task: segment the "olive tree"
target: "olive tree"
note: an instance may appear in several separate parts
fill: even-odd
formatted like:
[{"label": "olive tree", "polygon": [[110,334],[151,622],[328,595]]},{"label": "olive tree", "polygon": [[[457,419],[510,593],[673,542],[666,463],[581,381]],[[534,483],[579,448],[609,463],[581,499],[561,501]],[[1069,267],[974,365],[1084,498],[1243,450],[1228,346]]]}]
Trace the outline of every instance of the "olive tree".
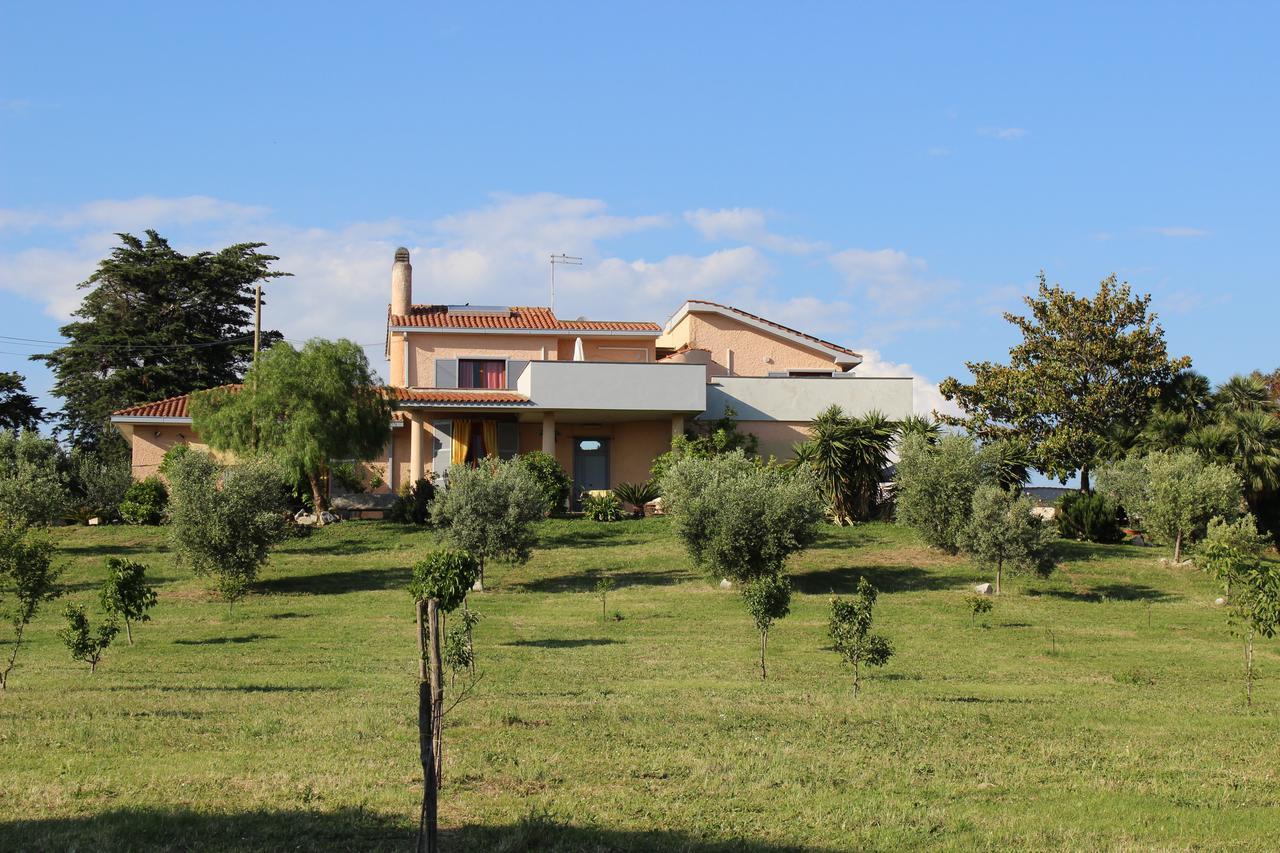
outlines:
[{"label": "olive tree", "polygon": [[662,478],[665,509],[673,519],[675,530],[695,563],[715,578],[727,578],[739,585],[760,634],[760,667],[762,679],[766,677],[765,657],[768,630],[774,621],[785,616],[789,609],[790,582],[785,573],[787,558],[814,543],[826,507],[821,488],[807,469],[788,470],[751,461],[741,450],[705,458],[685,456],[674,461]]},{"label": "olive tree", "polygon": [[995,571],[995,593],[1000,595],[1004,570],[1008,568],[1033,571],[1041,575],[1047,575],[1054,566],[1053,544],[1055,529],[1032,513],[1033,502],[995,486],[981,486],[973,497],[970,518],[959,539],[961,549]]},{"label": "olive tree", "polygon": [[24,640],[26,630],[42,603],[58,597],[61,593],[55,584],[61,571],[53,562],[54,546],[48,538],[34,532],[24,524],[6,521],[0,523],[0,613],[12,628],[12,634],[4,639],[4,645],[9,646],[7,657],[0,669],[0,690],[7,689],[9,677],[15,666],[16,658]]},{"label": "olive tree", "polygon": [[0,517],[32,525],[49,525],[66,515],[70,507],[66,459],[57,442],[30,431],[19,433],[0,430]]},{"label": "olive tree", "polygon": [[197,576],[211,576],[221,597],[231,603],[243,596],[268,558],[270,548],[287,534],[289,524],[286,512],[289,496],[289,483],[277,463],[263,457],[224,467],[204,452],[192,451],[177,457],[171,468],[172,497],[170,505],[171,520],[169,540],[179,564],[189,566]]},{"label": "olive tree", "polygon": [[448,488],[435,498],[431,511],[433,523],[442,528],[446,538],[452,545],[473,555],[480,564],[476,587],[483,590],[484,568],[490,561],[527,562],[537,541],[533,525],[549,512],[547,493],[529,469],[518,461],[487,458],[474,466],[456,465],[448,471]]},{"label": "olive tree", "polygon": [[932,444],[918,435],[909,435],[902,442],[895,480],[896,520],[916,530],[927,544],[953,554],[959,550],[961,537],[972,511],[973,496],[989,472],[972,439],[964,436],[947,436]]},{"label": "olive tree", "polygon": [[96,632],[92,631],[90,623],[83,606],[67,604],[64,610],[66,626],[59,632],[59,636],[70,651],[72,658],[89,664],[91,673],[96,672],[96,668],[104,653],[118,633],[119,627],[115,619],[109,616],[99,624]]}]

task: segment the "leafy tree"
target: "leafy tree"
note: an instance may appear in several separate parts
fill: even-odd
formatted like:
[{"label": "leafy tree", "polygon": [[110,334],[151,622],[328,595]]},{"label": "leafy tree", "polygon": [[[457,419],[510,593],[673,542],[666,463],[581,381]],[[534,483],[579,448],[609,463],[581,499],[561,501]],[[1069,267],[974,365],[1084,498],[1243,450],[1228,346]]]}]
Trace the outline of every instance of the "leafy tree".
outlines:
[{"label": "leafy tree", "polygon": [[864,577],[860,577],[856,592],[852,599],[832,598],[828,629],[835,651],[853,667],[853,694],[856,699],[859,690],[860,670],[861,665],[880,667],[887,663],[894,652],[890,641],[883,636],[871,633],[873,618],[873,608],[878,595],[876,588]]},{"label": "leafy tree", "polygon": [[[72,322],[59,330],[68,343],[48,354],[34,356],[55,372],[54,394],[64,400],[58,423],[76,446],[92,447],[121,440],[108,421],[112,411],[132,405],[236,382],[252,358],[253,285],[286,274],[269,268],[277,257],[260,253],[263,243],[239,243],[218,251],[184,255],[174,250],[164,238],[150,229],[143,240],[129,234],[117,234],[121,242],[80,287],[88,291]],[[264,346],[280,338],[279,332],[264,332]]]},{"label": "leafy tree", "polygon": [[990,612],[993,608],[993,602],[990,596],[975,593],[965,596],[965,603],[971,614],[971,627],[975,624],[976,616]]},{"label": "leafy tree", "polygon": [[1212,518],[1219,517],[1230,520],[1239,515],[1242,502],[1240,481],[1237,473],[1227,466],[1206,462],[1193,451],[1184,450],[1175,452],[1157,452],[1146,457],[1126,459],[1105,469],[1100,479],[1099,491],[1115,500],[1131,518],[1139,522],[1146,533],[1174,546],[1174,561],[1181,562],[1183,544],[1200,536]]},{"label": "leafy tree", "polygon": [[1233,585],[1245,571],[1260,564],[1264,552],[1271,544],[1268,537],[1258,531],[1256,520],[1251,514],[1245,513],[1233,522],[1220,518],[1210,519],[1204,539],[1194,550],[1193,559],[1197,566],[1223,585],[1226,596],[1230,597]]},{"label": "leafy tree", "polygon": [[1120,526],[1121,514],[1118,504],[1110,496],[1099,493],[1069,492],[1060,499],[1057,505],[1056,521],[1059,535],[1063,538],[1107,544],[1119,543],[1125,537]]},{"label": "leafy tree", "polygon": [[517,461],[486,458],[473,467],[464,465],[453,466],[448,473],[449,487],[438,496],[432,506],[432,521],[445,530],[445,537],[456,547],[470,552],[480,563],[478,586],[483,589],[485,564],[496,560],[517,563],[527,562],[536,543],[534,524],[548,513],[546,493],[526,468]]},{"label": "leafy tree", "polygon": [[143,564],[129,559],[113,557],[106,560],[107,575],[100,593],[101,604],[107,613],[117,615],[123,619],[129,644],[133,645],[130,623],[151,621],[147,611],[157,603],[157,594],[155,588],[147,584],[145,575],[148,568]]},{"label": "leafy tree", "polygon": [[1255,680],[1254,667],[1254,642],[1256,637],[1273,638],[1280,629],[1280,570],[1273,565],[1259,562],[1242,570],[1236,580],[1236,592],[1230,602],[1231,619],[1236,631],[1244,640],[1246,704],[1252,706],[1253,685]]},{"label": "leafy tree", "polygon": [[79,515],[86,519],[97,516],[105,521],[114,521],[120,518],[120,507],[133,480],[130,459],[124,454],[86,450],[81,448],[75,448],[70,455],[72,502],[79,504]]},{"label": "leafy tree", "polygon": [[971,439],[963,436],[946,436],[933,446],[918,436],[912,436],[903,441],[896,469],[895,491],[896,517],[899,522],[917,530],[927,544],[953,554],[959,550],[959,541],[971,513],[974,493],[990,474]]},{"label": "leafy tree", "polygon": [[518,462],[532,475],[545,496],[550,513],[562,512],[566,506],[571,490],[571,481],[564,469],[555,457],[542,451],[534,451],[517,457]]},{"label": "leafy tree", "polygon": [[27,393],[25,385],[25,378],[17,372],[0,372],[0,430],[31,431],[37,430],[46,417],[43,408],[37,405],[34,396]]},{"label": "leafy tree", "polygon": [[613,578],[606,575],[599,578],[595,586],[595,592],[601,597],[601,618],[603,623],[607,618],[607,594],[615,588],[616,583]]},{"label": "leafy tree", "polygon": [[204,452],[192,451],[179,456],[172,467],[169,540],[179,564],[189,566],[197,576],[211,576],[221,597],[232,604],[244,595],[267,560],[271,546],[284,539],[289,528],[286,511],[289,498],[288,480],[275,462],[260,457],[224,467]]},{"label": "leafy tree", "polygon": [[168,490],[163,480],[156,476],[152,476],[143,480],[132,482],[126,490],[124,498],[119,507],[120,514],[127,523],[139,525],[156,525],[162,521],[169,499]]},{"label": "leafy tree", "polygon": [[4,644],[9,646],[7,659],[0,670],[0,690],[7,689],[9,677],[15,665],[16,658],[24,640],[26,630],[42,603],[58,597],[61,593],[55,582],[62,571],[53,564],[54,546],[49,539],[34,532],[24,524],[5,521],[0,523],[0,614],[12,627],[11,639],[7,637]]},{"label": "leafy tree", "polygon": [[105,651],[118,633],[119,628],[114,619],[108,618],[99,624],[96,633],[92,631],[90,623],[83,607],[77,605],[67,604],[64,610],[64,617],[67,624],[58,634],[71,653],[72,659],[89,663],[93,674]]},{"label": "leafy tree", "polygon": [[309,483],[317,511],[327,507],[323,483],[332,459],[371,458],[383,451],[390,436],[390,406],[362,348],[347,340],[331,341],[310,339],[300,351],[281,341],[260,356],[259,362],[246,373],[244,390],[216,389],[192,396],[193,428],[215,449],[246,455],[256,452],[268,452],[288,470]]},{"label": "leafy tree", "polygon": [[741,432],[738,428],[737,413],[731,406],[726,406],[721,417],[711,422],[695,421],[686,426],[684,434],[673,438],[671,450],[657,457],[651,465],[651,481],[661,486],[667,470],[678,460],[685,457],[704,458],[734,453],[738,451],[749,457],[758,456],[758,437],[753,434]]},{"label": "leafy tree", "polygon": [[69,508],[70,500],[65,456],[56,441],[42,437],[31,431],[20,433],[0,431],[0,517],[35,525],[48,525],[63,518]]},{"label": "leafy tree", "polygon": [[898,426],[876,410],[859,417],[847,417],[839,406],[833,405],[819,414],[809,425],[810,438],[795,446],[796,465],[812,469],[829,502],[831,518],[843,526],[854,519],[868,520],[877,497],[882,473],[888,466]]},{"label": "leafy tree", "polygon": [[1010,350],[1010,363],[967,362],[975,381],[968,385],[950,377],[941,384],[943,396],[958,403],[966,416],[943,418],[950,423],[964,426],[983,440],[1013,435],[1023,439],[1041,471],[1062,481],[1079,470],[1082,490],[1090,490],[1090,470],[1105,460],[1104,452],[1117,429],[1141,426],[1175,373],[1189,365],[1187,357],[1170,359],[1156,315],[1148,312],[1150,296],[1132,297],[1127,284],[1118,284],[1115,275],[1103,280],[1095,297],[1080,297],[1055,285],[1051,287],[1041,272],[1037,296],[1026,298],[1030,316],[1004,315],[1022,333],[1023,341]]},{"label": "leafy tree", "polygon": [[1033,571],[1043,576],[1052,571],[1054,560],[1053,550],[1054,530],[1032,513],[1033,503],[994,486],[982,486],[974,494],[970,519],[959,540],[960,547],[983,564],[995,568],[995,591],[998,596],[1002,590],[1002,578],[1005,568]]},{"label": "leafy tree", "polygon": [[769,624],[785,615],[790,586],[783,570],[789,557],[814,543],[823,513],[823,501],[811,473],[755,463],[740,450],[727,454],[703,458],[689,456],[677,460],[666,473],[662,485],[665,505],[677,533],[693,560],[714,578],[728,578],[741,586],[745,600],[761,633],[761,677],[766,673],[763,657]]}]

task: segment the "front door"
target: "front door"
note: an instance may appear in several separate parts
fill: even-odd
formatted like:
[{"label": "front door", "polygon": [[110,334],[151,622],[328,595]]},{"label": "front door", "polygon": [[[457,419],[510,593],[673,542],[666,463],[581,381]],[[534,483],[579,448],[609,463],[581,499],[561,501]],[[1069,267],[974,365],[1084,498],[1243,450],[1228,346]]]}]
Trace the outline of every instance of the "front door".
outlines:
[{"label": "front door", "polygon": [[580,509],[582,493],[591,491],[609,489],[609,439],[603,438],[576,437],[574,441],[573,468],[574,490],[574,509]]}]

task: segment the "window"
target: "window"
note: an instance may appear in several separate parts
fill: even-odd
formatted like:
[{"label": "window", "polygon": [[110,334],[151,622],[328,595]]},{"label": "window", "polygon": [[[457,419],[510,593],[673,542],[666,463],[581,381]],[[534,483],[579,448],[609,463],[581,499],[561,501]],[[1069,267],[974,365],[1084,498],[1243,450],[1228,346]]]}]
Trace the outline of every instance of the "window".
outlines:
[{"label": "window", "polygon": [[463,359],[458,361],[458,388],[501,389],[506,387],[505,362],[501,360],[473,360]]}]

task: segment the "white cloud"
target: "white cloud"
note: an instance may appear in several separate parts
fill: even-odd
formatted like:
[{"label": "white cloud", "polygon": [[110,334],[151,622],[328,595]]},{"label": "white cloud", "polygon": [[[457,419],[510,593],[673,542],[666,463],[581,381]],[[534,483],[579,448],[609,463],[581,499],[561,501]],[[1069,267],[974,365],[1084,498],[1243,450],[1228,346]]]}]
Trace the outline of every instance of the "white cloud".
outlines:
[{"label": "white cloud", "polygon": [[773,234],[767,228],[765,211],[753,208],[724,208],[715,210],[699,209],[685,212],[684,219],[707,240],[720,240],[729,239],[760,247],[772,251],[793,254],[806,254],[824,248],[821,243]]},{"label": "white cloud", "polygon": [[927,297],[934,297],[953,288],[951,284],[929,277],[927,264],[924,260],[895,249],[872,250],[851,248],[829,255],[829,261],[842,276],[848,289],[865,295],[873,302],[879,311],[890,314],[900,314],[917,310]]},{"label": "white cloud", "polygon": [[157,224],[186,225],[201,222],[231,222],[262,218],[268,213],[266,208],[243,205],[204,196],[193,196],[170,198],[144,196],[132,199],[92,201],[72,209],[57,212],[16,209],[0,209],[0,230],[28,230],[36,228],[51,228],[59,230],[73,230],[86,227],[97,227],[117,231],[139,231]]},{"label": "white cloud", "polygon": [[1209,236],[1209,231],[1200,228],[1185,226],[1165,226],[1163,227],[1151,227],[1148,230],[1162,236],[1174,238],[1199,238]]},{"label": "white cloud", "polygon": [[984,136],[1004,141],[1016,141],[1028,135],[1029,131],[1023,128],[1017,127],[986,127],[978,129],[978,134]]},{"label": "white cloud", "polygon": [[957,415],[962,414],[957,406],[943,397],[937,383],[921,375],[908,364],[885,360],[877,350],[865,349],[860,350],[864,360],[855,370],[855,375],[867,377],[913,377],[913,411],[918,414],[928,415],[936,411],[943,414]]}]

